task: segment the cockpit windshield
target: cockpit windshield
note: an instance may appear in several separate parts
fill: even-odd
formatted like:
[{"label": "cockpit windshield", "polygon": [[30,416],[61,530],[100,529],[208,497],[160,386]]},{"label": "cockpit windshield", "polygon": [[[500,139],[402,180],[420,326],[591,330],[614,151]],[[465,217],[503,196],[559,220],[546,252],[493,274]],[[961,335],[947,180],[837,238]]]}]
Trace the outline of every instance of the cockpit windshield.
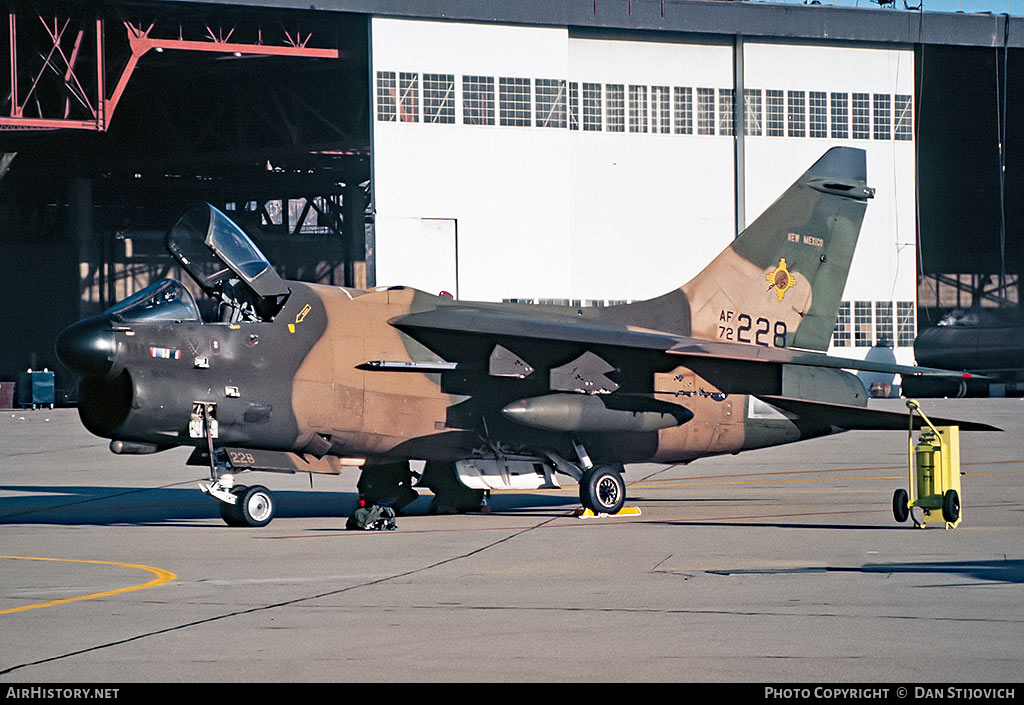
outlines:
[{"label": "cockpit windshield", "polygon": [[139,291],[110,308],[107,312],[113,320],[124,323],[135,322],[170,321],[201,321],[201,314],[191,294],[180,282],[170,279],[164,279]]}]

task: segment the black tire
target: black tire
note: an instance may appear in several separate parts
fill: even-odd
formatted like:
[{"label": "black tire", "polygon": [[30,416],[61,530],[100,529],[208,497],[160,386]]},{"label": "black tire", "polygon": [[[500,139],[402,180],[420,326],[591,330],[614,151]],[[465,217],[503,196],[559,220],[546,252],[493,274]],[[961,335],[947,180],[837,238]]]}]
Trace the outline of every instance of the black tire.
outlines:
[{"label": "black tire", "polygon": [[894,492],[892,503],[893,514],[896,521],[901,523],[906,522],[909,517],[909,497],[907,491],[901,488]]},{"label": "black tire", "polygon": [[942,513],[944,520],[949,523],[955,523],[960,518],[960,501],[957,491],[952,489],[945,492],[943,496]]},{"label": "black tire", "polygon": [[241,500],[239,495],[248,489],[246,486],[236,486],[230,492],[238,498],[235,504],[231,504],[218,500],[220,513],[222,519],[228,526],[237,527],[246,526],[241,514]]},{"label": "black tire", "polygon": [[270,490],[263,486],[256,485],[248,488],[238,494],[238,502],[239,512],[244,526],[255,527],[262,527],[268,525],[273,518],[276,508],[276,503]]},{"label": "black tire", "polygon": [[580,500],[584,507],[598,514],[602,513],[612,515],[618,513],[623,507],[626,497],[626,486],[621,474],[616,468],[608,466],[596,466],[584,472],[580,483],[579,492]]}]

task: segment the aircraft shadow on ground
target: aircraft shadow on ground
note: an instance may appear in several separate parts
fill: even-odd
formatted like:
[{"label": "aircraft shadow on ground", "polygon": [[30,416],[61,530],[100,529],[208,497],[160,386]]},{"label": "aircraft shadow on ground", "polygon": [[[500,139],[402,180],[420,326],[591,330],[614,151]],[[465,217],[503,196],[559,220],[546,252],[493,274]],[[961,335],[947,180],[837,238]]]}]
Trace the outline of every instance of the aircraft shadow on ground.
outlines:
[{"label": "aircraft shadow on ground", "polygon": [[714,520],[700,520],[696,521],[678,520],[656,522],[663,524],[677,526],[751,528],[807,529],[816,530],[855,530],[884,531],[907,530],[905,526],[896,525],[866,524],[814,523],[810,521],[804,522],[754,521]]},{"label": "aircraft shadow on ground", "polygon": [[959,575],[968,578],[993,582],[1012,583],[1019,584],[1024,583],[1024,560],[982,560],[980,561],[930,562],[902,564],[898,563],[876,564],[868,564],[860,568],[861,572],[884,573],[910,573]]},{"label": "aircraft shadow on ground", "polygon": [[[217,501],[202,494],[195,486],[176,488],[118,488],[87,486],[19,486],[3,485],[0,491],[22,492],[26,495],[0,498],[0,524],[114,525],[119,524],[158,524],[189,520],[220,519]],[[273,492],[277,503],[276,518],[347,518],[354,509],[359,495],[352,492],[336,492],[283,490]],[[491,511],[511,513],[579,504],[574,496],[521,494],[491,496]],[[428,515],[432,496],[421,493],[421,497],[405,508],[406,515]]]},{"label": "aircraft shadow on ground", "polygon": [[[943,576],[958,576],[965,579],[995,583],[1017,584],[1024,583],[1024,560],[987,560],[985,561],[965,561],[867,564],[857,567],[822,566],[757,569],[721,570],[707,571],[713,573],[727,575],[776,575],[780,574],[797,575],[831,573],[835,572],[856,573],[867,573],[887,575],[900,574],[913,574]],[[944,582],[942,587],[949,587]]]}]

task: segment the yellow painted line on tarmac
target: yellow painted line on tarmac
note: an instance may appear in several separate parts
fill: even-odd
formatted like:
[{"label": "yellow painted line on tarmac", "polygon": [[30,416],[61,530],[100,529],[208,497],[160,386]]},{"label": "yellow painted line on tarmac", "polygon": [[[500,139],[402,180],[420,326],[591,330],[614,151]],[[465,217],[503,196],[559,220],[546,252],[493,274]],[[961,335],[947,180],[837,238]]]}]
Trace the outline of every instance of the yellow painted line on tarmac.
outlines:
[{"label": "yellow painted line on tarmac", "polygon": [[0,615],[66,604],[74,602],[101,598],[134,591],[156,587],[176,579],[177,575],[169,571],[159,568],[137,564],[92,560],[35,557],[0,555],[0,559],[79,563],[125,567],[146,571],[156,576],[154,579],[144,584],[68,598],[3,610],[0,610]]},{"label": "yellow painted line on tarmac", "polygon": [[758,484],[805,483],[844,482],[855,480],[898,480],[903,476],[872,476],[868,477],[834,477],[812,478],[792,478],[782,479],[776,478],[752,479],[725,481],[694,481],[667,482],[654,484],[640,483],[636,485],[626,485],[630,488],[653,489],[661,489],[692,486],[720,486]]},{"label": "yellow painted line on tarmac", "polygon": [[[805,475],[814,473],[859,472],[900,469],[898,465],[884,467],[848,468],[825,470],[810,470],[722,475],[711,475],[700,478],[681,478],[677,480],[642,480],[627,483],[628,489],[667,489],[684,487],[742,485],[755,484],[812,483],[887,480],[903,480],[907,478],[906,466],[902,467],[903,472],[898,475],[847,476],[839,477],[791,477],[795,475]],[[1024,472],[969,472],[966,477],[975,477],[1022,476]],[[542,488],[524,492],[528,493],[554,493],[576,490],[568,486],[560,488]],[[990,464],[998,464],[1002,462],[1021,462],[1019,461],[998,461]],[[790,477],[777,477],[785,474]],[[525,493],[518,490],[510,492]]]},{"label": "yellow painted line on tarmac", "polygon": [[[859,481],[880,480],[897,480],[906,479],[907,475],[903,473],[902,475],[888,476],[884,475],[874,476],[802,478],[773,478],[752,476],[748,479],[706,481],[697,479],[676,481],[652,482],[641,481],[635,484],[626,484],[629,488],[652,489],[661,489],[691,486],[705,486],[726,485],[794,483]],[[1024,475],[1024,472],[978,473],[973,471],[967,477],[1017,476]]]}]

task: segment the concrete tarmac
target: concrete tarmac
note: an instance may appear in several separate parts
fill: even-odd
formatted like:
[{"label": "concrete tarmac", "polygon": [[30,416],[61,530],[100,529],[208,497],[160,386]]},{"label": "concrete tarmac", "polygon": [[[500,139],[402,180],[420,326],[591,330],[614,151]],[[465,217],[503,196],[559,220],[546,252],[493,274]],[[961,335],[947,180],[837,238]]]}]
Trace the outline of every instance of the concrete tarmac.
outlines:
[{"label": "concrete tarmac", "polygon": [[[955,530],[895,523],[891,510],[892,492],[907,484],[907,435],[900,432],[860,432],[678,466],[629,466],[629,505],[642,509],[638,518],[577,519],[577,489],[494,494],[491,514],[431,516],[426,495],[412,504],[394,532],[345,532],[345,518],[355,505],[356,470],[333,478],[261,474],[244,479],[273,488],[280,505],[275,521],[263,529],[228,528],[196,484],[206,473],[186,465],[182,448],[150,456],[114,456],[104,441],[84,431],[73,409],[0,413],[0,683],[527,681],[599,682],[645,681],[975,684],[1019,681],[1024,664],[1024,400],[924,400],[925,413],[989,422],[1007,432],[962,434],[963,523]],[[901,409],[899,399],[871,403]]]}]

